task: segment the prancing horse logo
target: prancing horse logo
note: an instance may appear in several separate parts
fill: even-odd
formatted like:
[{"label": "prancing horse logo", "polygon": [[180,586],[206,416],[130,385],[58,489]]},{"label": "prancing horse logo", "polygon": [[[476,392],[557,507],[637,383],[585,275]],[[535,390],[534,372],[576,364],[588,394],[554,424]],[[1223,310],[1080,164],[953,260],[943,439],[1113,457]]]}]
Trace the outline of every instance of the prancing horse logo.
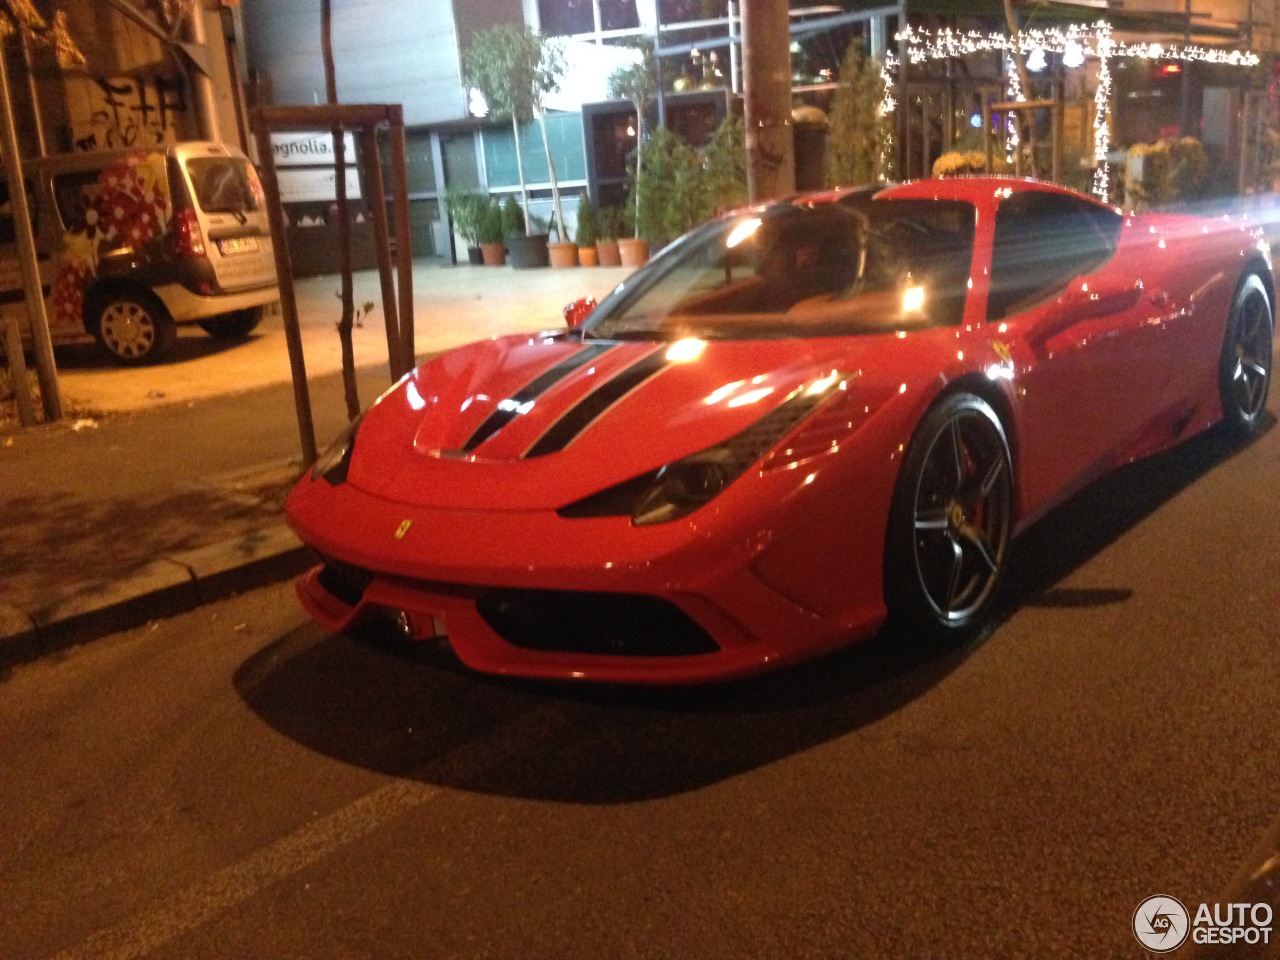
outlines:
[{"label": "prancing horse logo", "polygon": [[402,540],[407,534],[413,522],[411,519],[406,519],[401,522],[394,535],[395,539]]}]

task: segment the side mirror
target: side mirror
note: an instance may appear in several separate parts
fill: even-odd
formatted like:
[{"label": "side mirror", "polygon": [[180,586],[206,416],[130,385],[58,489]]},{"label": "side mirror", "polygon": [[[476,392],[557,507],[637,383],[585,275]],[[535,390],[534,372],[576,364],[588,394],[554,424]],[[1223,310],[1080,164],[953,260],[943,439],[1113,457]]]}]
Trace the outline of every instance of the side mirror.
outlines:
[{"label": "side mirror", "polygon": [[584,297],[567,304],[563,309],[563,314],[567,327],[574,328],[580,326],[598,304],[594,297]]}]

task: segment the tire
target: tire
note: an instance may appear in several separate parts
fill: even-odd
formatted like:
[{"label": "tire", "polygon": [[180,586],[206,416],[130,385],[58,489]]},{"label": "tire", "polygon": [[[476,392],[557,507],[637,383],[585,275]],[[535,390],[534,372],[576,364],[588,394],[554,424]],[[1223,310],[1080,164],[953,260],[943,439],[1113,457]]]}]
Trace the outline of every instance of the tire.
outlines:
[{"label": "tire", "polygon": [[153,362],[164,356],[172,347],[177,335],[176,326],[163,304],[153,295],[142,291],[120,289],[98,292],[92,298],[89,309],[90,324],[94,335],[101,347],[121,363],[135,365]]},{"label": "tire", "polygon": [[891,622],[930,642],[963,640],[980,627],[994,606],[1007,561],[1013,518],[1012,463],[1004,427],[991,405],[976,395],[959,392],[942,397],[923,417],[907,449],[894,494],[887,533],[884,578],[885,597]]},{"label": "tire", "polygon": [[1249,274],[1242,281],[1236,293],[1228,319],[1220,358],[1218,381],[1225,428],[1238,436],[1247,437],[1257,433],[1265,413],[1273,359],[1273,318],[1271,304],[1264,285],[1257,275]]},{"label": "tire", "polygon": [[262,320],[264,312],[263,308],[259,306],[220,315],[200,322],[199,326],[215,339],[242,339],[254,330]]}]

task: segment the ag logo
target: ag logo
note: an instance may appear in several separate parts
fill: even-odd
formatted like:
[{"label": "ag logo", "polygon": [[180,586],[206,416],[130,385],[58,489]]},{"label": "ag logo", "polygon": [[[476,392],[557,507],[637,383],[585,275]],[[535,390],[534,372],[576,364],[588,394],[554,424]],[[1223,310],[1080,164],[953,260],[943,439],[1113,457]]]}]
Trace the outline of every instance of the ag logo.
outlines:
[{"label": "ag logo", "polygon": [[1133,916],[1132,925],[1135,936],[1142,946],[1153,953],[1167,953],[1177,949],[1186,941],[1189,931],[1189,916],[1183,904],[1175,898],[1167,895],[1156,895],[1146,899],[1139,904]]}]

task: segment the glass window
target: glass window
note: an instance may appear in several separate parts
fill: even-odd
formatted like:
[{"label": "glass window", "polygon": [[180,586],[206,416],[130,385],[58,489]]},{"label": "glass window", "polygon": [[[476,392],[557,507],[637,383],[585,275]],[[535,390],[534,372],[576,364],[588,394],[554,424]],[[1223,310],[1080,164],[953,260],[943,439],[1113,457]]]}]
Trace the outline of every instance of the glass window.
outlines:
[{"label": "glass window", "polygon": [[972,256],[975,215],[971,204],[946,201],[885,200],[853,205],[778,206],[759,215],[749,214],[700,227],[662,254],[594,312],[586,334],[603,338],[670,339],[750,339],[869,334],[960,323],[963,315]]},{"label": "glass window", "polygon": [[241,213],[260,209],[256,172],[251,175],[246,161],[234,158],[218,157],[200,157],[189,159],[185,165],[200,208],[207,213]]},{"label": "glass window", "polygon": [[441,142],[446,182],[449,186],[461,189],[478,189],[481,185],[481,181],[476,152],[475,138],[472,133],[464,134],[441,134]]},{"label": "glass window", "polygon": [[1122,217],[1111,209],[1066,195],[1021,190],[1004,199],[997,209],[987,318],[1000,319],[1028,309],[1063,290],[1073,278],[1094,271],[1113,255]]},{"label": "glass window", "polygon": [[599,4],[601,19],[601,26],[603,30],[613,30],[634,29],[640,27],[640,22],[637,11],[636,0],[599,0]]},{"label": "glass window", "polygon": [[592,0],[539,0],[539,15],[542,32],[547,35],[558,36],[592,33],[596,30]]},{"label": "glass window", "polygon": [[[547,138],[550,143],[555,162],[558,182],[586,179],[581,113],[550,113],[547,117]],[[518,185],[519,179],[512,128],[508,123],[484,129],[485,166],[490,187],[506,187]],[[530,122],[520,127],[521,147],[526,183],[545,183],[550,179],[541,131],[537,122]]]}]

